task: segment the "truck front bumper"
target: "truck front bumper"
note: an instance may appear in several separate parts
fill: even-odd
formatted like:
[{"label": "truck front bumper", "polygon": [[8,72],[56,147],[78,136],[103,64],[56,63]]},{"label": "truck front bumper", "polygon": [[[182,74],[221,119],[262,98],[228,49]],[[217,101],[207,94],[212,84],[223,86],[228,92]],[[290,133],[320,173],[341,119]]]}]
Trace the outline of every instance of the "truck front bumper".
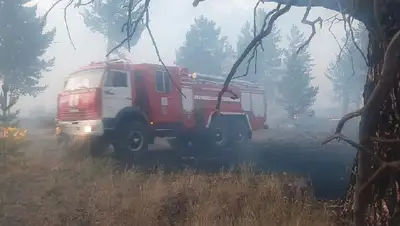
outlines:
[{"label": "truck front bumper", "polygon": [[102,136],[104,133],[104,129],[102,120],[84,120],[80,121],[58,121],[57,124],[57,133],[62,134],[60,133],[72,136]]}]

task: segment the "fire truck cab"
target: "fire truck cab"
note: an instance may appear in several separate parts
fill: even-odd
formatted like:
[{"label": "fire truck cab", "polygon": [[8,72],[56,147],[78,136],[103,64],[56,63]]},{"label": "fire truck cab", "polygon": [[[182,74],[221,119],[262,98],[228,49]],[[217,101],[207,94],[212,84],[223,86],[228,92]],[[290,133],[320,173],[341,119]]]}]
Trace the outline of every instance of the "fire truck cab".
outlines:
[{"label": "fire truck cab", "polygon": [[221,76],[204,75],[195,73],[189,73],[188,69],[174,66],[168,68],[168,73],[162,65],[150,64],[135,64],[122,60],[112,60],[105,62],[92,63],[74,72],[67,77],[64,83],[64,89],[58,96],[57,123],[62,136],[87,138],[91,143],[91,151],[93,155],[100,154],[108,144],[112,144],[117,155],[127,158],[138,152],[146,151],[149,144],[153,143],[156,137],[168,138],[169,143],[175,148],[182,148],[191,145],[205,148],[205,144],[219,148],[231,146],[239,146],[246,143],[252,136],[252,131],[263,129],[266,118],[266,105],[263,87],[253,83],[233,79],[228,91],[223,95],[220,110],[216,112],[217,97],[225,79]]}]

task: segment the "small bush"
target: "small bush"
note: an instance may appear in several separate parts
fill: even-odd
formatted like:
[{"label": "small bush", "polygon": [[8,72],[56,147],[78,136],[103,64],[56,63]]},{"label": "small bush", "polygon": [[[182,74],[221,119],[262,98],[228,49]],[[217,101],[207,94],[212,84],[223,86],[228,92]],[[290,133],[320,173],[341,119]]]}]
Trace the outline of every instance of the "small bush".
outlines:
[{"label": "small bush", "polygon": [[26,140],[27,129],[10,127],[0,127],[0,146],[1,158],[2,166],[3,170],[8,168],[8,167],[17,165],[22,163],[21,158],[24,154],[23,150],[30,142]]}]

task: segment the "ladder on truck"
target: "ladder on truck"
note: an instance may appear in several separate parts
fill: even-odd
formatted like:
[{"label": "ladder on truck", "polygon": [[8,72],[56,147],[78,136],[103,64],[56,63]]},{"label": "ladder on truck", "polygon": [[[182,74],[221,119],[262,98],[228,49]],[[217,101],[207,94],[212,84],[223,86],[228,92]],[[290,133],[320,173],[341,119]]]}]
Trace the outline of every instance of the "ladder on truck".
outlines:
[{"label": "ladder on truck", "polygon": [[[194,73],[187,76],[193,81],[203,83],[212,83],[218,85],[223,86],[224,83],[226,78],[222,76],[212,75],[198,73]],[[244,80],[240,79],[233,79],[230,84],[232,85],[239,86],[245,88],[263,89],[258,85],[258,84]]]}]

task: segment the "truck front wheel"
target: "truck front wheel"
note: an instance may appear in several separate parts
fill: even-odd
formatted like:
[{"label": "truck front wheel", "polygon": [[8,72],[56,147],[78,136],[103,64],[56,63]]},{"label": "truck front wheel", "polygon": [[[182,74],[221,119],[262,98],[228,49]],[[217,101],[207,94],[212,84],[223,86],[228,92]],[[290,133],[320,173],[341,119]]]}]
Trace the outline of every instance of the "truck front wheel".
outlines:
[{"label": "truck front wheel", "polygon": [[140,122],[132,122],[125,125],[121,125],[121,128],[118,128],[116,134],[117,139],[114,145],[115,150],[117,158],[125,160],[133,160],[136,154],[146,151],[148,148],[149,141],[149,137],[148,126]]},{"label": "truck front wheel", "polygon": [[222,120],[218,119],[215,120],[215,121],[211,123],[209,130],[208,137],[209,135],[209,141],[213,149],[214,148],[223,148],[227,146],[228,142],[228,129],[226,124]]}]

